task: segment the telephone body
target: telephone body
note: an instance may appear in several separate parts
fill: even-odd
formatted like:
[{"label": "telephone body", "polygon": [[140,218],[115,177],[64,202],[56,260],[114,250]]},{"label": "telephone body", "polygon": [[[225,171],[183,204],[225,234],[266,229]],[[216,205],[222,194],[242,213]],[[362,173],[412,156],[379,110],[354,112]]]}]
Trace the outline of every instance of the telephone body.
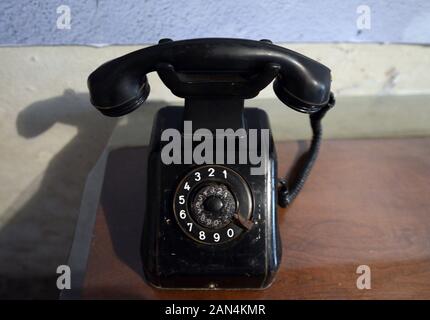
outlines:
[{"label": "telephone body", "polygon": [[[239,39],[208,38],[178,41],[163,39],[156,45],[133,52],[103,64],[88,77],[88,85],[92,104],[105,115],[115,117],[124,115],[138,108],[147,99],[150,88],[145,74],[156,71],[165,85],[176,95],[185,99],[185,106],[168,106],[159,110],[152,128],[147,177],[147,208],[143,215],[141,254],[145,279],[155,287],[190,289],[262,289],[271,284],[280,265],[282,249],[277,219],[277,206],[286,207],[299,192],[316,158],[321,140],[321,118],[335,104],[330,89],[331,75],[327,67],[296,52],[274,45],[268,40],[255,41]],[[244,100],[257,96],[273,79],[276,96],[286,105],[300,112],[309,114],[314,135],[305,163],[295,180],[278,179],[275,147],[267,114],[259,108],[244,108]],[[235,133],[233,146],[222,145],[223,156],[219,157],[221,150],[213,145],[213,160],[206,164],[194,159],[185,161],[185,152],[194,150],[205,136],[193,135],[199,132],[212,133],[216,140],[220,138],[218,129],[228,129]],[[252,130],[261,136],[262,132],[269,132],[267,143],[260,139],[253,146],[248,139],[244,144],[258,154],[266,153],[262,160],[263,172],[252,174],[253,163],[250,158],[239,163],[240,153],[238,146],[243,139],[247,139]],[[169,163],[163,160],[163,150],[169,142],[162,133],[173,129],[180,133],[180,146],[182,154]],[[226,160],[229,151],[233,153],[235,161]],[[192,123],[191,132],[185,127]]]}]

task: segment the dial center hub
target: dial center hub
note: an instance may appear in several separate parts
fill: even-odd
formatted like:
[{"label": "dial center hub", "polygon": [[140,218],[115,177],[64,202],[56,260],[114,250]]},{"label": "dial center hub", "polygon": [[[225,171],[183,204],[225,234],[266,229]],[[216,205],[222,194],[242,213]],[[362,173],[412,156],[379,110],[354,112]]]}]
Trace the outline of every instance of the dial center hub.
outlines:
[{"label": "dial center hub", "polygon": [[236,200],[226,185],[219,183],[210,183],[196,191],[191,204],[191,211],[197,223],[198,223],[204,227],[211,229],[216,229],[223,228],[231,222],[236,211]]},{"label": "dial center hub", "polygon": [[203,205],[205,210],[211,212],[218,212],[222,209],[224,205],[222,199],[221,199],[218,197],[214,196],[210,196],[204,201]]}]

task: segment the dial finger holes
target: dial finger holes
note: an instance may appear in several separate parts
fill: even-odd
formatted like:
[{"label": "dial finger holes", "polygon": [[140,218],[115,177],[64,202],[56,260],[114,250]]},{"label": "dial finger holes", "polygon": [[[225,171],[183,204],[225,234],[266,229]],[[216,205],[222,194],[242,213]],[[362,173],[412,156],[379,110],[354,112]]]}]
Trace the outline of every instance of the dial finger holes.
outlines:
[{"label": "dial finger holes", "polygon": [[245,231],[236,222],[235,216],[241,213],[243,219],[249,219],[252,208],[252,199],[248,186],[240,175],[231,169],[222,166],[214,165],[200,167],[189,172],[181,181],[176,190],[174,197],[174,213],[177,221],[183,232],[188,236],[196,241],[207,244],[219,244],[227,242],[237,237]]}]

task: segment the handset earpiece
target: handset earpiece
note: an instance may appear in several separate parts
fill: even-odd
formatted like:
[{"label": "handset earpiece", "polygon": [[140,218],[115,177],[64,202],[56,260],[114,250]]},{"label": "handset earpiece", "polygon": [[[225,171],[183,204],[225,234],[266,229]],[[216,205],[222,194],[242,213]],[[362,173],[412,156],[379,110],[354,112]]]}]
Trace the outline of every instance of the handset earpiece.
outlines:
[{"label": "handset earpiece", "polygon": [[321,105],[317,105],[302,101],[293,94],[286,89],[283,85],[281,80],[278,77],[273,84],[273,89],[275,93],[279,100],[281,100],[284,104],[297,111],[304,113],[311,114],[319,111],[324,104]]},{"label": "handset earpiece", "polygon": [[[276,95],[284,104],[299,112],[310,114],[317,112],[329,103],[330,95],[330,89],[331,79],[330,70],[323,65],[317,62],[307,58],[306,64],[307,68],[292,68],[280,73],[276,78],[273,84],[273,88]],[[312,70],[312,75],[310,72]]]},{"label": "handset earpiece", "polygon": [[147,98],[150,91],[150,87],[145,73],[140,72],[133,68],[132,61],[125,59],[125,57],[121,57],[107,62],[91,73],[88,79],[88,86],[90,94],[91,103],[104,115],[114,117],[118,117],[131,112],[139,107]]}]

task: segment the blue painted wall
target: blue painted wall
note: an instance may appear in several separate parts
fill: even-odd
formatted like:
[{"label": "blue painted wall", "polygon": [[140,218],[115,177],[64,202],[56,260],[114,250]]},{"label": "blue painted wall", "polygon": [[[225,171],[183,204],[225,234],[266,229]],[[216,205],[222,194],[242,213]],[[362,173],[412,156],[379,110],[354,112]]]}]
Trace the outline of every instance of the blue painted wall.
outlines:
[{"label": "blue painted wall", "polygon": [[[430,43],[430,0],[409,0],[331,0],[325,1],[305,0],[273,1],[231,0],[203,1],[193,0],[125,0],[46,0],[42,1],[20,0],[0,0],[0,45],[105,44],[141,44],[154,43],[164,37],[179,39],[199,37],[238,37],[255,39],[269,38],[277,42],[383,42]],[[60,15],[56,9],[61,5],[69,6],[71,13],[70,29],[57,29],[57,20]],[[360,15],[357,11],[357,7],[364,4],[370,8],[370,29],[359,30],[356,25]]]}]

